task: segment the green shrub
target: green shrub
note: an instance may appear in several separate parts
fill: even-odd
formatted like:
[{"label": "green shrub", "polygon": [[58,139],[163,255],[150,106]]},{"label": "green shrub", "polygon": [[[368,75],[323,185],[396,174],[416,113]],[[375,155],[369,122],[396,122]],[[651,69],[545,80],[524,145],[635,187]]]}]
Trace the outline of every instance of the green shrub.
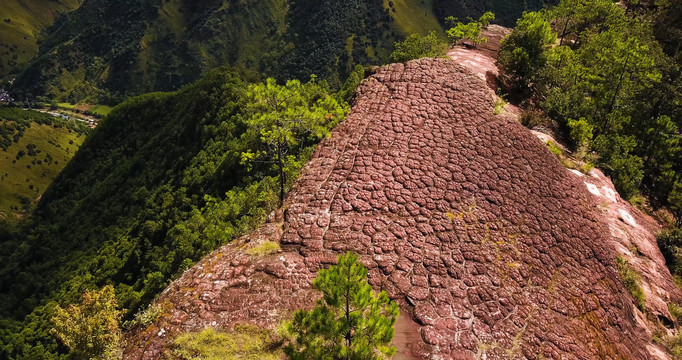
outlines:
[{"label": "green shrub", "polygon": [[547,61],[547,55],[546,51],[556,40],[556,34],[552,32],[550,24],[543,12],[526,12],[518,21],[512,33],[501,41],[501,47],[498,61],[501,69],[508,75],[508,85],[524,92],[535,79],[540,70],[544,67]]},{"label": "green shrub", "polygon": [[461,40],[469,40],[473,45],[475,47],[482,43],[487,43],[487,38],[481,35],[482,31],[496,18],[493,12],[486,12],[477,20],[468,19],[471,20],[466,24],[459,22],[455,17],[447,17],[446,20],[453,27],[447,30],[447,34],[452,43],[455,44]]},{"label": "green shrub", "polygon": [[670,313],[670,315],[679,323],[677,324],[682,323],[682,306],[676,303],[669,303],[668,305],[668,309]]},{"label": "green shrub", "polygon": [[656,236],[658,245],[665,259],[667,265],[673,275],[682,276],[682,253],[680,249],[682,246],[682,228],[672,228],[674,229],[669,229],[659,232]]},{"label": "green shrub", "polygon": [[666,338],[663,342],[670,352],[674,360],[682,360],[682,332],[680,332],[674,336]]},{"label": "green shrub", "polygon": [[441,41],[438,37],[435,32],[431,32],[428,36],[422,36],[418,34],[413,34],[407,37],[405,41],[395,43],[395,49],[391,55],[391,58],[396,62],[406,62],[410,60],[426,57],[441,57],[445,55],[447,48],[447,44]]},{"label": "green shrub", "polygon": [[126,327],[131,327],[135,325],[139,325],[143,327],[146,327],[150,325],[158,319],[162,313],[163,309],[161,305],[157,303],[151,304],[145,309],[136,313],[134,318],[131,324]]},{"label": "green shrub", "polygon": [[620,256],[616,257],[616,265],[624,287],[630,292],[637,306],[641,311],[645,311],[645,299],[643,290],[641,286],[641,280],[639,274],[632,267],[629,263],[628,260]]}]

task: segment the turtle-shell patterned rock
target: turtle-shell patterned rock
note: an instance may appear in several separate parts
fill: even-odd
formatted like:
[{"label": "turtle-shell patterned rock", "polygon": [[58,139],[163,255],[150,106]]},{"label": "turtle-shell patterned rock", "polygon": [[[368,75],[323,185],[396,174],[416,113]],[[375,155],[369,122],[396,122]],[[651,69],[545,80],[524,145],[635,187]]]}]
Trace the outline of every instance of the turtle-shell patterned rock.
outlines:
[{"label": "turtle-shell patterned rock", "polygon": [[[127,335],[126,359],[159,359],[166,343],[179,333],[211,326],[228,329],[243,321],[270,328],[299,308],[311,308],[319,295],[310,287],[317,271],[334,263],[338,254],[353,250],[369,270],[369,280],[376,290],[384,290],[401,305],[399,356],[403,358],[437,359],[648,359],[652,340],[638,323],[632,298],[620,282],[615,266],[616,252],[607,226],[600,218],[596,202],[581,180],[565,169],[543,143],[511,117],[493,115],[494,104],[484,79],[448,59],[424,59],[382,67],[359,86],[351,113],[317,149],[279,211],[271,215],[266,225],[209,255],[166,289],[157,301],[164,309],[163,315],[149,327],[132,329]],[[266,256],[250,256],[246,250],[265,240],[280,242],[281,252]]]}]

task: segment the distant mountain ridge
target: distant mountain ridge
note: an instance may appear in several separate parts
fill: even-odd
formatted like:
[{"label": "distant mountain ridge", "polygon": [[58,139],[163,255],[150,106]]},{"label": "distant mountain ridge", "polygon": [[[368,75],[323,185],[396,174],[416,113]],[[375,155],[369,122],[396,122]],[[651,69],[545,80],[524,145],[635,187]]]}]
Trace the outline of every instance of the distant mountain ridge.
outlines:
[{"label": "distant mountain ridge", "polygon": [[79,7],[83,0],[3,0],[0,4],[0,78],[19,71],[37,54],[41,31],[52,24],[59,15],[73,10]]},{"label": "distant mountain ridge", "polygon": [[174,90],[197,79],[208,70],[227,64],[252,77],[261,72],[281,79],[296,78],[306,79],[311,73],[327,79],[334,85],[339,84],[356,64],[378,64],[386,62],[395,42],[414,32],[426,33],[435,31],[444,37],[440,24],[447,15],[462,17],[479,15],[486,10],[499,11],[498,21],[511,26],[522,11],[541,8],[543,1],[490,2],[419,0],[288,1],[284,0],[208,0],[204,1],[174,0],[117,1],[87,0],[79,9],[64,17],[47,32],[38,58],[19,78],[15,89],[21,92],[74,102],[81,101],[117,103],[128,96],[151,91]]}]

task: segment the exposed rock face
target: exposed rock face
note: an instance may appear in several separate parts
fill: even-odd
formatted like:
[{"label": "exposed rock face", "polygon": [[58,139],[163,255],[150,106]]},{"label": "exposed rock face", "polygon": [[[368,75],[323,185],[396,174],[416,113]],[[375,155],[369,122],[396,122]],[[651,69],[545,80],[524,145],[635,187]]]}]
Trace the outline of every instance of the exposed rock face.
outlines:
[{"label": "exposed rock face", "polygon": [[[311,307],[318,295],[310,287],[317,270],[333,263],[340,252],[355,251],[370,270],[370,283],[377,289],[383,289],[402,306],[402,329],[414,328],[414,339],[402,334],[398,346],[403,357],[430,359],[542,359],[649,359],[650,338],[637,322],[632,299],[620,282],[614,265],[617,252],[607,224],[601,221],[596,202],[581,179],[567,171],[536,137],[509,116],[494,116],[490,91],[479,76],[450,60],[425,59],[383,67],[360,86],[355,106],[346,120],[320,145],[279,212],[273,214],[265,226],[208,256],[165,290],[158,301],[166,310],[161,318],[145,329],[136,328],[127,335],[126,359],[159,359],[165,343],[181,332],[212,326],[230,328],[240,321],[271,327],[298,307]],[[280,241],[282,252],[261,258],[248,255],[244,250],[265,240]]]}]

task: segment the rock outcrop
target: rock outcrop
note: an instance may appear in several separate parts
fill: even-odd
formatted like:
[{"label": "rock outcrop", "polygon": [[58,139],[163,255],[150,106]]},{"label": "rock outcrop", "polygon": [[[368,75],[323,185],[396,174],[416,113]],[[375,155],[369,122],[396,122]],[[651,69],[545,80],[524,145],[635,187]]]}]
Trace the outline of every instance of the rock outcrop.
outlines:
[{"label": "rock outcrop", "polygon": [[[600,204],[579,178],[565,169],[543,143],[510,116],[494,116],[491,94],[482,78],[451,60],[426,59],[383,67],[360,85],[351,114],[321,143],[288,196],[282,209],[272,214],[264,227],[212,253],[167,288],[158,300],[165,313],[149,327],[132,329],[127,335],[126,359],[159,359],[166,343],[179,333],[211,326],[228,329],[243,321],[271,328],[298,308],[311,306],[319,295],[310,287],[317,270],[333,263],[340,252],[355,251],[370,270],[369,281],[377,290],[383,289],[401,305],[399,352],[403,358],[440,359],[647,359],[653,357],[651,339],[637,319],[637,310],[629,293],[623,288],[615,267],[616,243],[598,208]],[[283,250],[270,256],[252,256],[245,250],[267,240],[279,242]],[[680,301],[679,290],[669,290],[667,296]],[[671,282],[670,275],[664,273],[662,282]],[[659,257],[655,249],[643,249]]]}]

